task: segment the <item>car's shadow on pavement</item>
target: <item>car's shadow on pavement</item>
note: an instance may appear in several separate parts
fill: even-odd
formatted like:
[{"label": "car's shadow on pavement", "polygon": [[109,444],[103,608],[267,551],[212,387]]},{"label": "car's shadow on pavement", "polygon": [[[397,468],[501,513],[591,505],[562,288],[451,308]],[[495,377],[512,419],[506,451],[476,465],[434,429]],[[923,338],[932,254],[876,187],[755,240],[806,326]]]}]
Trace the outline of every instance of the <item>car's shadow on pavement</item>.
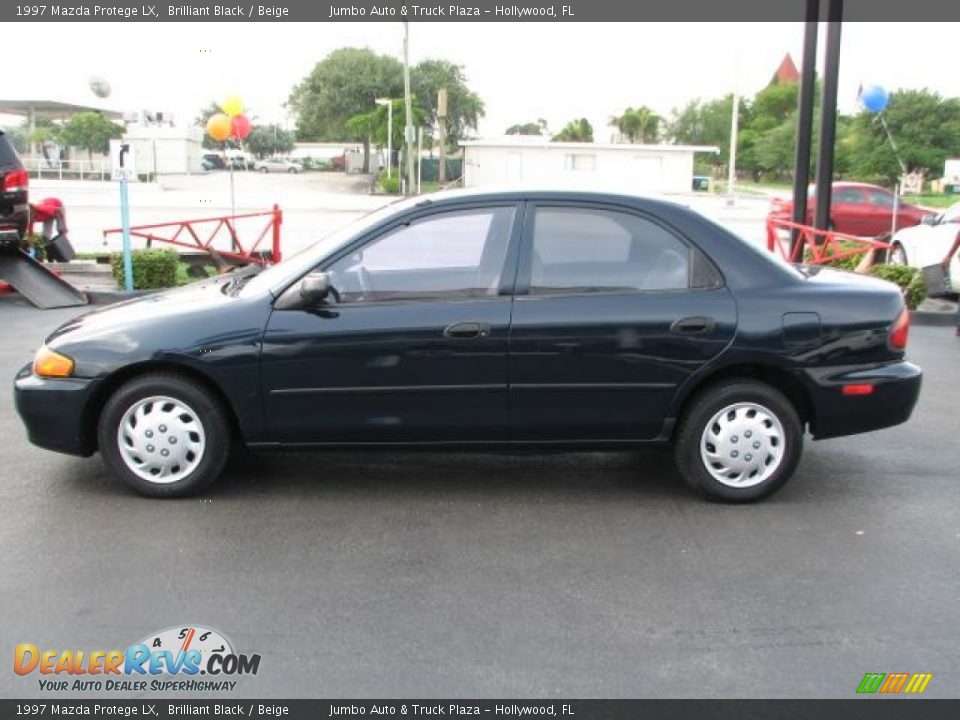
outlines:
[{"label": "car's shadow on pavement", "polygon": [[[239,452],[230,459],[223,473],[200,497],[232,499],[292,496],[315,499],[346,494],[352,496],[386,496],[472,498],[477,494],[506,497],[546,493],[557,496],[633,497],[648,500],[690,497],[690,493],[674,468],[671,451],[664,449],[620,452],[492,453],[477,452],[445,453],[411,451]],[[67,459],[59,477],[63,487],[82,496],[135,497],[135,493],[112,475],[98,455],[85,460]]]}]

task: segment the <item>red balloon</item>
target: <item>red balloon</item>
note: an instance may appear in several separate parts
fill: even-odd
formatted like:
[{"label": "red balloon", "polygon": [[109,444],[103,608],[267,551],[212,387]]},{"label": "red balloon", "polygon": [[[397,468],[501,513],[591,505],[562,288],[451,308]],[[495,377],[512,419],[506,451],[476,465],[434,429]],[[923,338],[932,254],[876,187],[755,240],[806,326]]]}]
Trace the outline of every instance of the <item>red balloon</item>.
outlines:
[{"label": "red balloon", "polygon": [[231,136],[238,140],[243,140],[251,133],[252,125],[250,121],[245,115],[242,114],[231,117]]}]

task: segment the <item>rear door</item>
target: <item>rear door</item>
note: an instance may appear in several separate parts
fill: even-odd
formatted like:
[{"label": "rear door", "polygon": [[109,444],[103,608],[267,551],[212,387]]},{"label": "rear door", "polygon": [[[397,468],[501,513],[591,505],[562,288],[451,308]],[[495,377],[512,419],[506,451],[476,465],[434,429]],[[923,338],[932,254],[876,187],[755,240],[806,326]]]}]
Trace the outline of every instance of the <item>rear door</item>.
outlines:
[{"label": "rear door", "polygon": [[655,218],[627,208],[591,203],[528,203],[510,334],[509,368],[511,437],[522,440],[633,440],[659,437],[675,391],[688,377],[720,353],[732,340],[736,327],[736,305],[714,265],[687,240]]}]

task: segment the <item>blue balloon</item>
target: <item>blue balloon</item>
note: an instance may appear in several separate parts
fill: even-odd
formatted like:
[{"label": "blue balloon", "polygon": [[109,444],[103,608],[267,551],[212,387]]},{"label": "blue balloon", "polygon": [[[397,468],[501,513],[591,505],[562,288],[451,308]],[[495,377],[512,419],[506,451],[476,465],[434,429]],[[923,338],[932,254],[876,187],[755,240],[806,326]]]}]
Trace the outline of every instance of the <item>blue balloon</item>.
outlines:
[{"label": "blue balloon", "polygon": [[876,85],[872,85],[862,89],[860,100],[866,110],[873,113],[879,113],[887,106],[889,99],[888,92],[882,87]]}]

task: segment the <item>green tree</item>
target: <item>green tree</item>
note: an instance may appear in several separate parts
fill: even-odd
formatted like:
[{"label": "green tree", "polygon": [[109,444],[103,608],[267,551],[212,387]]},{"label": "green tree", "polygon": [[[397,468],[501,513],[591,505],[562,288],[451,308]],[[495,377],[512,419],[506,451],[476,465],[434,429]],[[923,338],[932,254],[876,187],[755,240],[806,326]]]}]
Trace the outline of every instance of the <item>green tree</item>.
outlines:
[{"label": "green tree", "polygon": [[547,124],[544,119],[539,119],[535,122],[530,122],[519,124],[515,124],[506,129],[505,135],[521,135],[536,136],[546,134]]},{"label": "green tree", "polygon": [[124,130],[123,126],[108,120],[101,112],[86,112],[73,115],[63,127],[60,133],[60,139],[65,145],[87,150],[90,155],[94,153],[103,154],[109,152],[109,140],[122,137]]},{"label": "green tree", "polygon": [[246,138],[245,143],[250,152],[259,158],[288,153],[294,148],[294,134],[283,129],[278,125],[272,124],[270,125],[258,125],[254,127]]},{"label": "green tree", "polygon": [[300,140],[359,141],[364,142],[364,169],[369,170],[369,150],[370,136],[354,123],[347,122],[350,118],[371,112],[376,106],[375,99],[386,97],[394,98],[401,97],[403,92],[402,64],[394,58],[376,53],[369,49],[341,48],[328,54],[291,92],[289,106],[296,119],[296,136]]},{"label": "green tree", "polygon": [[[667,125],[667,134],[671,141],[678,144],[709,145],[717,146],[721,151],[717,154],[707,156],[705,162],[713,166],[726,166],[728,162],[732,107],[733,107],[732,93],[723,98],[710,100],[694,99],[681,108],[673,111],[671,119]],[[739,122],[741,127],[748,127],[750,119],[750,108],[747,101],[741,97],[739,104]],[[742,146],[738,141],[738,154]]]},{"label": "green tree", "polygon": [[[442,59],[426,59],[411,69],[411,91],[422,111],[422,122],[432,129],[438,129],[437,103],[439,88],[447,88],[447,112],[445,128],[448,147],[454,150],[472,131],[476,131],[479,119],[485,112],[484,104],[478,95],[468,88],[463,66]],[[431,130],[430,135],[436,136]]]},{"label": "green tree", "polygon": [[[391,124],[388,106],[376,106],[373,110],[367,113],[359,114],[348,119],[346,124],[350,131],[359,134],[365,134],[377,147],[387,147],[388,143],[387,139]],[[392,160],[395,165],[404,142],[404,129],[406,122],[405,104],[404,99],[399,98],[392,101],[392,137],[390,143],[394,156]],[[425,120],[425,112],[415,100],[412,104],[412,125],[421,127]]]},{"label": "green tree", "polygon": [[586,118],[580,118],[569,122],[561,131],[552,138],[552,142],[593,142],[593,130],[592,126]]},{"label": "green tree", "polygon": [[[899,155],[909,171],[922,171],[929,175],[938,176],[942,173],[945,158],[960,156],[960,98],[944,98],[929,89],[915,90],[899,90],[891,94],[888,105],[882,115],[898,148]],[[901,169],[881,123],[881,116],[863,111],[850,121],[847,135],[841,144],[849,154],[850,168],[854,175],[867,179],[878,176],[894,184],[901,173]]]},{"label": "green tree", "polygon": [[650,144],[657,143],[660,139],[662,118],[647,106],[642,106],[635,109],[629,107],[619,116],[610,117],[609,125],[616,128],[620,134],[631,143],[639,143]]}]

